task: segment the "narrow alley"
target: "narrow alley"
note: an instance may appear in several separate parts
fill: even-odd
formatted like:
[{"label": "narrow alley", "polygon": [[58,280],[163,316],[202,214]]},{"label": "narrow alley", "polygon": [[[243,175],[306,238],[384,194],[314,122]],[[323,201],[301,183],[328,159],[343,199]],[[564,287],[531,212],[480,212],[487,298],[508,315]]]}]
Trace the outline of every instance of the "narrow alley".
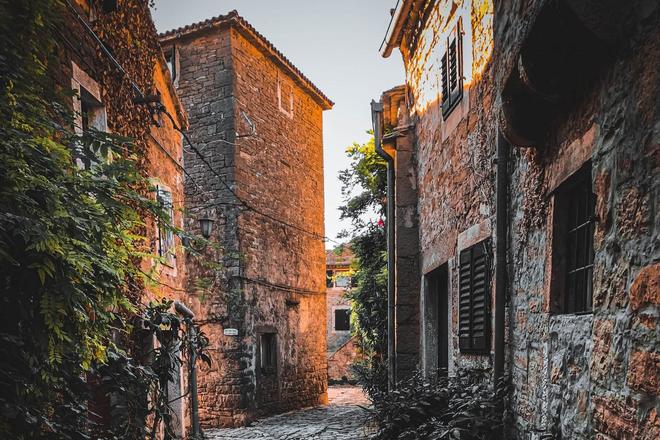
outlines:
[{"label": "narrow alley", "polygon": [[360,387],[348,386],[332,386],[328,388],[329,404],[295,411],[262,419],[248,427],[210,430],[206,432],[207,440],[278,440],[282,439],[293,440],[299,439],[312,440],[359,440],[369,438],[370,427],[368,423],[369,414],[368,409],[369,402]]}]

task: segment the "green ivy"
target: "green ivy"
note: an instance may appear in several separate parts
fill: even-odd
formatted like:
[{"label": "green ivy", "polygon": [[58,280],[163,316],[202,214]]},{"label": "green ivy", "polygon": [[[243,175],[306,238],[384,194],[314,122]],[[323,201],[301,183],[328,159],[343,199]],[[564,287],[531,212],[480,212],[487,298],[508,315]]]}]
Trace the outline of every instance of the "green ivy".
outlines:
[{"label": "green ivy", "polygon": [[353,331],[357,336],[357,343],[364,357],[353,366],[356,376],[371,398],[387,389],[387,274],[386,237],[383,224],[373,221],[374,214],[383,220],[386,210],[386,162],[375,153],[373,136],[366,144],[355,143],[347,149],[347,154],[351,161],[350,167],[340,173],[344,203],[341,208],[342,218],[351,220],[353,233],[350,237],[350,244],[354,257],[353,287],[346,293],[352,304]]},{"label": "green ivy", "polygon": [[[144,422],[149,415],[168,430],[168,402],[157,397],[174,366],[174,360],[151,362],[129,356],[134,349],[135,323],[150,322],[155,315],[173,322],[179,318],[166,311],[170,304],[140,306],[145,274],[140,271],[140,263],[148,255],[145,220],[152,217],[163,223],[166,217],[149,194],[149,185],[138,166],[139,160],[130,139],[98,132],[77,136],[71,131],[73,115],[65,103],[72,97],[57,87],[58,50],[54,36],[64,14],[64,6],[59,0],[29,0],[16,2],[1,0],[0,5],[0,156],[0,384],[0,438],[25,439],[137,438],[146,432]],[[95,383],[102,383],[106,393],[112,393],[114,400],[139,405],[112,422],[118,429],[108,432],[96,426],[90,408]],[[84,171],[76,165],[78,159],[98,160],[98,156],[112,158]],[[185,340],[186,326],[175,325],[176,339]],[[177,342],[161,345],[166,352]],[[150,329],[157,337],[163,329]]]}]

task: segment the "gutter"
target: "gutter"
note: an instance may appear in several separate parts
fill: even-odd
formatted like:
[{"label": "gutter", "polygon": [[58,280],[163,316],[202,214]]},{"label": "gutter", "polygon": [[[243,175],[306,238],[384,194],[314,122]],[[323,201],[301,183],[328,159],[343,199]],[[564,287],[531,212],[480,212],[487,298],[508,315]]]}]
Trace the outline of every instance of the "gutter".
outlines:
[{"label": "gutter", "polygon": [[496,261],[495,274],[496,278],[495,291],[495,326],[494,337],[495,341],[494,360],[494,376],[496,387],[504,376],[504,357],[505,311],[507,280],[506,258],[507,246],[507,229],[508,224],[507,211],[507,168],[510,145],[500,130],[498,130],[497,143],[496,200]]},{"label": "gutter", "polygon": [[394,194],[395,176],[394,159],[382,147],[383,106],[381,102],[376,102],[372,100],[371,105],[372,121],[374,133],[375,149],[376,153],[387,162],[387,194],[386,229],[387,237],[387,267],[388,271],[387,296],[387,344],[388,348],[387,352],[388,370],[388,390],[394,390],[396,386],[396,356],[394,331],[395,309],[394,295],[395,291],[395,223]]},{"label": "gutter", "polygon": [[398,46],[401,40],[401,36],[402,30],[410,14],[414,2],[410,0],[398,0],[391,19],[387,29],[386,35],[383,40],[379,49],[380,53],[383,58],[388,58],[394,48]]}]

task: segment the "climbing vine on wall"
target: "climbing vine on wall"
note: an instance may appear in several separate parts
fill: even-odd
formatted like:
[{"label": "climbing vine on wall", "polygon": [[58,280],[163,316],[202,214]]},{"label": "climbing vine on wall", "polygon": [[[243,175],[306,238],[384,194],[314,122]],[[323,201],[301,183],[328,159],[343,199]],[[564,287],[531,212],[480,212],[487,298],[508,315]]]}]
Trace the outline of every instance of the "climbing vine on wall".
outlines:
[{"label": "climbing vine on wall", "polygon": [[[0,438],[39,439],[139,438],[146,432],[169,431],[167,402],[157,395],[175,367],[172,361],[150,362],[138,356],[142,339],[136,339],[136,329],[146,328],[147,335],[163,336],[160,347],[172,347],[164,338],[181,339],[187,330],[169,310],[170,303],[143,306],[139,300],[143,291],[143,275],[139,266],[142,259],[151,257],[145,250],[145,219],[157,220],[168,229],[167,217],[149,194],[142,159],[145,145],[130,136],[144,136],[151,120],[131,105],[128,95],[108,97],[109,117],[125,111],[132,119],[113,128],[114,135],[90,131],[79,137],[72,131],[74,117],[70,109],[71,95],[61,80],[65,41],[71,51],[76,48],[61,32],[69,26],[66,6],[58,0],[0,2],[0,126],[0,368]],[[112,423],[102,423],[103,415],[95,413],[98,401],[131,403],[133,410],[121,412],[121,407],[113,407]],[[84,170],[76,164],[76,157],[98,162],[95,166]],[[141,80],[146,83],[146,64],[154,58],[140,59],[145,70]],[[145,428],[144,421],[149,417],[158,423]],[[194,349],[201,350],[205,341],[199,337]],[[113,159],[98,161],[99,155]]]}]

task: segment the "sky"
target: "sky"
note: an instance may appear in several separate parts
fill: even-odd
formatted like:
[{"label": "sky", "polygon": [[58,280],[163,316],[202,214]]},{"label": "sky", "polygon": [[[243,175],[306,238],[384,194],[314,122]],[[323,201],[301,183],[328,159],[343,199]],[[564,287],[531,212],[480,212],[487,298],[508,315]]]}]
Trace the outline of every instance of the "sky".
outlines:
[{"label": "sky", "polygon": [[[340,222],[338,208],[341,204],[341,185],[337,174],[349,164],[344,150],[354,142],[364,143],[368,138],[366,131],[371,128],[370,103],[372,99],[378,100],[382,92],[404,82],[404,70],[400,55],[396,50],[387,60],[379,55],[379,48],[390,20],[390,9],[395,7],[397,0],[156,0],[153,16],[158,31],[162,32],[229,12],[234,9],[268,39],[321,90],[336,104],[332,110],[324,112],[324,152],[326,236],[334,240],[340,231],[351,226],[346,222]],[[326,247],[332,247],[334,243],[328,242]]]}]

